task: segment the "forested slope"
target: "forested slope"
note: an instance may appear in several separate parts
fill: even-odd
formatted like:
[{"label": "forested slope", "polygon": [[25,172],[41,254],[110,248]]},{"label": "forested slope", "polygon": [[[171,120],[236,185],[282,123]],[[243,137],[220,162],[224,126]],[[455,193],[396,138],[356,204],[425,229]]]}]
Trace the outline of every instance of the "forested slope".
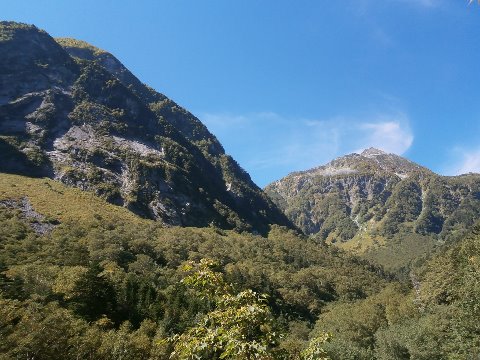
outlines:
[{"label": "forested slope", "polygon": [[0,174],[0,229],[1,303],[0,350],[7,358],[30,357],[37,359],[66,358],[119,358],[115,354],[119,347],[126,350],[126,358],[165,358],[172,350],[161,341],[189,330],[203,315],[210,312],[212,304],[181,281],[188,274],[183,267],[189,260],[198,263],[203,259],[212,259],[216,265],[212,268],[231,288],[233,295],[249,289],[267,296],[265,305],[272,317],[277,334],[284,333],[286,337],[274,341],[267,346],[277,351],[277,358],[283,352],[295,356],[307,345],[309,332],[317,317],[327,305],[333,302],[363,299],[382,290],[391,280],[379,270],[334,248],[319,245],[284,228],[274,227],[266,238],[256,235],[244,234],[212,228],[165,228],[153,221],[140,218],[125,209],[111,205],[89,193],[67,187],[50,179],[36,179],[14,175]]}]

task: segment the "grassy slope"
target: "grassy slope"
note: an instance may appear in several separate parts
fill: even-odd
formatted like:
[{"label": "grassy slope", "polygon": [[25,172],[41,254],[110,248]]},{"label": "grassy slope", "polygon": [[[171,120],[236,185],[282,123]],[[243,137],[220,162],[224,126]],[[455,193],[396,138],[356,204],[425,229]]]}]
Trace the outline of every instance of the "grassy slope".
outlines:
[{"label": "grassy slope", "polygon": [[131,222],[138,225],[150,223],[149,221],[141,218],[124,208],[109,204],[97,197],[92,193],[69,187],[48,178],[33,178],[16,175],[0,173],[0,200],[28,198],[34,209],[39,213],[50,219],[54,219],[60,222],[64,222],[72,220],[89,222],[95,220],[95,214],[101,213],[104,218],[108,220],[114,220],[124,222]]}]

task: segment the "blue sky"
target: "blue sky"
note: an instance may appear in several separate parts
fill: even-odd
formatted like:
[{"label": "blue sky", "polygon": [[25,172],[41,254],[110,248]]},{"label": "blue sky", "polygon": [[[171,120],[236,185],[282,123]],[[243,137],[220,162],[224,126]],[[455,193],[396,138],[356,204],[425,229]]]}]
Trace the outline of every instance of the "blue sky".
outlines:
[{"label": "blue sky", "polygon": [[468,5],[468,0],[350,0],[338,1],[316,0],[231,0],[159,0],[129,1],[125,0],[33,1],[16,0],[2,2],[2,19],[33,23],[53,35],[78,38],[110,51],[142,80],[197,115],[221,141],[228,152],[247,170],[258,185],[263,186],[291,172],[320,165],[338,156],[372,146],[405,156],[442,174],[450,175],[480,170],[480,4]]}]

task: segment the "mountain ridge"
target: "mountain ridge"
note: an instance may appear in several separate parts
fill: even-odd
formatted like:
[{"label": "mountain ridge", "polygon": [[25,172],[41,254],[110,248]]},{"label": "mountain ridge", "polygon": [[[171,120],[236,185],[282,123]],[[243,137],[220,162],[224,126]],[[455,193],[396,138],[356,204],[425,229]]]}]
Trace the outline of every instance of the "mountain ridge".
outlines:
[{"label": "mountain ridge", "polygon": [[165,96],[144,85],[111,54],[81,41],[66,39],[54,39],[34,26],[12,22],[0,22],[0,147],[5,150],[1,170],[39,176],[48,176],[69,185],[92,191],[115,204],[124,206],[142,216],[156,219],[167,225],[198,226],[215,226],[266,233],[271,223],[291,227],[291,224],[231,156],[227,155],[219,142],[197,118]]},{"label": "mountain ridge", "polygon": [[[324,175],[335,175],[335,173],[328,174],[327,168],[337,168],[338,174],[359,172],[365,169],[357,165],[359,160],[367,161],[369,165],[373,166],[377,165],[379,171],[380,170],[395,172],[400,175],[408,175],[408,173],[419,171],[424,172],[432,172],[432,171],[409,160],[393,153],[388,153],[382,150],[371,147],[360,152],[355,152],[335,158],[326,164],[311,168],[311,169],[292,172],[288,175],[301,175],[310,174],[315,175],[324,173]],[[394,167],[399,165],[401,168],[399,173],[399,169]],[[354,168],[345,167],[352,164]],[[344,170],[342,173],[342,166],[345,166]]]}]

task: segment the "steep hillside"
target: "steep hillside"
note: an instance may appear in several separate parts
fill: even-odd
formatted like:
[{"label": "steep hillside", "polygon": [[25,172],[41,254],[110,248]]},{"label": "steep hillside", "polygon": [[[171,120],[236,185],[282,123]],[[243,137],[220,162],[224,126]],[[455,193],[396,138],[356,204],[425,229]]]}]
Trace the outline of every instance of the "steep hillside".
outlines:
[{"label": "steep hillside", "polygon": [[1,154],[0,171],[50,177],[72,186],[93,191],[110,202],[127,208],[142,216],[155,219],[169,225],[200,226],[216,225],[220,227],[263,232],[268,231],[269,224],[291,225],[287,219],[230,156],[226,155],[221,145],[199,120],[169,99],[144,85],[113,56],[84,42],[68,39],[54,40],[46,33],[33,26],[3,21],[0,25],[0,146]]},{"label": "steep hillside", "polygon": [[[263,331],[275,332],[267,346],[278,350],[278,359],[298,358],[300,352],[308,343],[308,334],[317,317],[328,304],[364,299],[379,292],[391,281],[376,268],[344,253],[333,247],[322,246],[287,229],[273,226],[267,237],[212,228],[163,227],[158,222],[140,218],[126,209],[109,204],[90,193],[66,186],[56,181],[0,173],[0,358],[71,359],[185,359],[174,355],[166,340],[177,334],[187,333],[213,308],[213,304],[188,287],[188,283],[181,280],[189,273],[184,266],[188,260],[197,263],[202,259],[210,259],[217,265],[210,267],[215,273],[214,281],[221,277],[236,292],[253,290],[269,296],[261,299],[263,309],[269,308],[275,328],[263,328],[252,334],[257,341]],[[248,322],[235,322],[235,327],[249,325],[256,320],[255,307],[247,306]],[[278,341],[278,333],[285,333],[286,337]],[[226,338],[235,335],[227,332]],[[242,358],[231,355],[230,359]]]},{"label": "steep hillside", "polygon": [[352,154],[334,160],[326,165],[306,171],[294,173],[267,186],[265,190],[273,200],[299,228],[307,234],[317,236],[323,240],[357,252],[364,253],[375,249],[375,257],[381,258],[381,263],[390,265],[396,262],[395,257],[404,256],[409,260],[431,250],[439,240],[446,240],[462,236],[480,217],[480,176],[472,174],[454,177],[446,177],[440,176],[423,167],[397,155],[385,153],[376,149],[369,149],[359,154]]}]

